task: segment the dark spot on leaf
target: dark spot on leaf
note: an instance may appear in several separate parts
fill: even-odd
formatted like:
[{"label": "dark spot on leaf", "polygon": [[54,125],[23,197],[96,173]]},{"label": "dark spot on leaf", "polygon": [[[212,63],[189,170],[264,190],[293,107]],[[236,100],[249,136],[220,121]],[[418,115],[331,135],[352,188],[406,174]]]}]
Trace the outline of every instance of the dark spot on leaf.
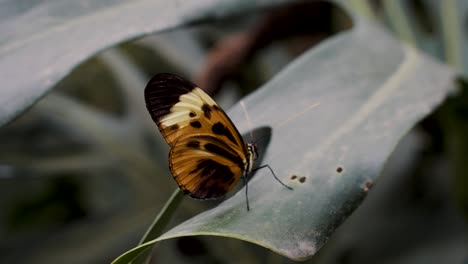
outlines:
[{"label": "dark spot on leaf", "polygon": [[202,125],[201,124],[199,121],[194,121],[190,122],[190,125],[195,128],[201,128]]},{"label": "dark spot on leaf", "polygon": [[306,179],[306,177],[304,176],[299,178],[299,182],[304,183]]},{"label": "dark spot on leaf", "polygon": [[341,173],[343,170],[343,168],[341,167],[337,167],[336,171],[339,173]]},{"label": "dark spot on leaf", "polygon": [[211,118],[211,109],[209,105],[205,104],[202,107],[202,111],[204,112],[204,116],[209,119]]}]

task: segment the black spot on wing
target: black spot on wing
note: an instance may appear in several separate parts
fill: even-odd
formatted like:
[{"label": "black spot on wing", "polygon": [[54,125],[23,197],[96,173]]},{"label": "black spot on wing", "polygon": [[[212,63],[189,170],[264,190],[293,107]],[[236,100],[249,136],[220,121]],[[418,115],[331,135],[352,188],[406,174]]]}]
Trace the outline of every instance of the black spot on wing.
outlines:
[{"label": "black spot on wing", "polygon": [[229,167],[210,159],[202,159],[191,173],[198,173],[202,179],[195,189],[191,191],[190,196],[194,198],[202,199],[206,199],[217,198],[223,196],[227,191],[229,186],[228,182],[231,182],[235,175],[229,168]]},{"label": "black spot on wing", "polygon": [[168,131],[174,131],[179,129],[179,125],[177,124],[175,124],[166,128]]},{"label": "black spot on wing", "polygon": [[236,140],[235,139],[230,130],[229,130],[220,122],[216,122],[212,127],[212,132],[218,135],[222,135],[227,137],[232,143],[237,144]]},{"label": "black spot on wing", "polygon": [[178,124],[175,124],[164,128],[160,127],[159,126],[160,131],[164,134],[168,134],[174,132],[180,128]]},{"label": "black spot on wing", "polygon": [[208,159],[204,159],[200,160],[196,167],[190,172],[192,173],[196,173],[200,172],[200,175],[202,178],[211,176],[213,174],[220,164],[212,160]]},{"label": "black spot on wing", "polygon": [[226,193],[228,189],[228,186],[225,184],[221,182],[216,182],[211,185],[211,186],[208,193],[207,192],[207,196],[215,198],[224,196]]},{"label": "black spot on wing", "polygon": [[200,147],[200,142],[195,140],[191,141],[190,140],[187,144],[187,147],[192,148],[199,149]]},{"label": "black spot on wing", "polygon": [[190,126],[194,127],[195,128],[201,128],[202,126],[200,122],[198,121],[192,121],[191,123],[190,121]]},{"label": "black spot on wing", "polygon": [[224,196],[227,192],[229,188],[226,184],[216,181],[212,181],[206,180],[208,181],[203,181],[200,186],[196,188],[196,190],[192,192],[188,194],[193,198],[198,199],[216,199]]},{"label": "black spot on wing", "polygon": [[202,109],[203,113],[204,111],[204,115],[207,119],[211,119],[211,109],[209,105],[205,104],[203,104]]},{"label": "black spot on wing", "polygon": [[144,95],[147,108],[153,120],[158,124],[160,119],[170,113],[170,108],[178,102],[179,102],[179,97],[192,91],[197,86],[192,83],[182,78],[172,74],[166,73],[161,73],[154,76],[148,83],[145,89]]},{"label": "black spot on wing", "polygon": [[229,185],[232,184],[233,180],[235,180],[234,175],[232,172],[232,171],[229,170],[229,172],[226,171],[224,174],[220,175],[221,176],[220,179],[222,182]]},{"label": "black spot on wing", "polygon": [[228,166],[219,163],[214,160],[210,159],[203,159],[201,160],[200,160],[196,167],[190,172],[192,173],[201,172],[201,177],[204,178],[209,178],[221,180],[230,179],[234,177],[234,173],[230,170]]},{"label": "black spot on wing", "polygon": [[194,117],[197,115],[193,112],[190,112],[189,115],[190,117]]},{"label": "black spot on wing", "polygon": [[231,178],[228,183],[230,185],[234,184],[234,183],[236,179],[235,178]]},{"label": "black spot on wing", "polygon": [[225,158],[229,160],[239,166],[239,168],[243,169],[244,166],[242,158],[229,152],[229,151],[224,148],[212,143],[208,143],[204,145],[205,150],[214,154]]}]

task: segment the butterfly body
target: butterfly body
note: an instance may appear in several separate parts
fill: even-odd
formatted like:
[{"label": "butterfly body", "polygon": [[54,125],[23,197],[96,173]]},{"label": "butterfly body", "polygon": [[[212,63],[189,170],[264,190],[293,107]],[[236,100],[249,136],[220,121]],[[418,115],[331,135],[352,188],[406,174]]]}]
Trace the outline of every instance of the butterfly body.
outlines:
[{"label": "butterfly body", "polygon": [[145,88],[145,99],[148,110],[164,138],[171,148],[169,155],[169,166],[173,176],[180,188],[187,194],[194,198],[201,199],[213,199],[222,197],[234,187],[241,177],[245,177],[252,171],[254,162],[257,156],[256,147],[252,144],[245,144],[240,134],[232,122],[222,109],[217,105],[215,101],[194,84],[180,77],[171,74],[163,73],[153,77]]}]

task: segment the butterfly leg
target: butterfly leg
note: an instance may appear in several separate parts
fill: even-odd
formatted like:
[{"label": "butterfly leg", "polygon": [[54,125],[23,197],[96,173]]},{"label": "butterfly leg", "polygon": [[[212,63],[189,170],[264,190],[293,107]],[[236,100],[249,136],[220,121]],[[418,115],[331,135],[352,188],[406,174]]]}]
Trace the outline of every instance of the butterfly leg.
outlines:
[{"label": "butterfly leg", "polygon": [[250,209],[248,195],[248,184],[246,175],[245,174],[242,176],[244,187],[245,185],[245,193],[246,199],[247,211],[251,210]]},{"label": "butterfly leg", "polygon": [[264,168],[268,168],[276,180],[285,187],[291,190],[293,190],[293,188],[287,185],[280,180],[273,171],[269,165],[264,165],[254,169],[254,171]]}]

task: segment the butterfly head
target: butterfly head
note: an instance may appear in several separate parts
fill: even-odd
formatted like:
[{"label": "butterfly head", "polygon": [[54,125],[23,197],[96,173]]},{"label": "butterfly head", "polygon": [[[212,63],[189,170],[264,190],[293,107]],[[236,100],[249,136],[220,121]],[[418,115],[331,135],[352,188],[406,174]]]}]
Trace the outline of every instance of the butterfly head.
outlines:
[{"label": "butterfly head", "polygon": [[247,146],[247,158],[246,171],[247,173],[251,171],[252,171],[253,165],[254,165],[254,161],[258,158],[258,154],[256,145],[251,143],[248,143]]}]

